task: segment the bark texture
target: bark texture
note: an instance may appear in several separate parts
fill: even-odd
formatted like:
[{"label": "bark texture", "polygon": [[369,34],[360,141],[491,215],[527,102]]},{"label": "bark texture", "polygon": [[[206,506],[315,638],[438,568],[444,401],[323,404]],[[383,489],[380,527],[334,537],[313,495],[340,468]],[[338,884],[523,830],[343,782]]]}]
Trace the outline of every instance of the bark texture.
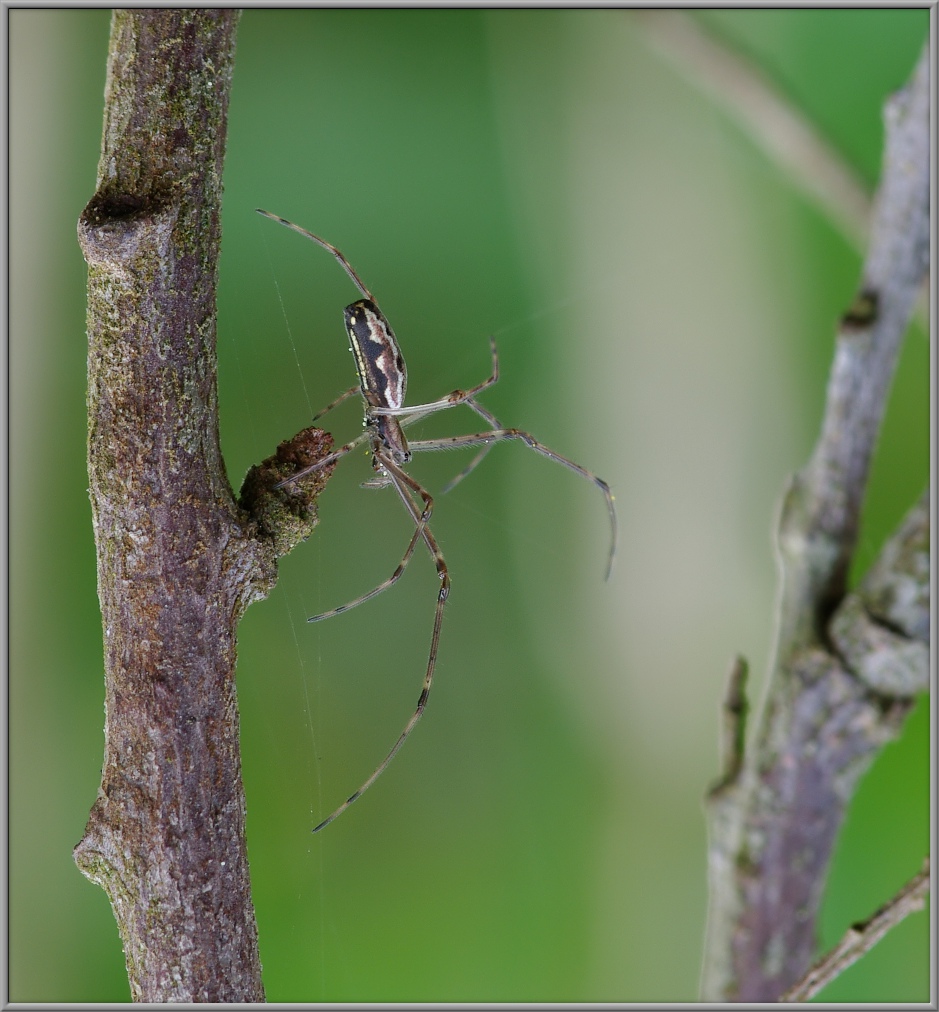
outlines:
[{"label": "bark texture", "polygon": [[[108,893],[119,928],[135,1002],[247,1002],[264,1000],[245,843],[245,802],[241,778],[235,674],[236,623],[249,603],[266,595],[276,577],[274,538],[234,499],[222,461],[218,436],[215,311],[222,167],[238,13],[232,10],[132,9],[113,13],[102,151],[96,193],[79,218],[79,240],[88,265],[88,462],[104,632],[106,691],[105,755],[98,797],[74,856],[81,870]],[[306,463],[327,451],[329,436],[306,432],[295,450]],[[315,520],[308,503],[301,510],[309,526]]]},{"label": "bark texture", "polygon": [[891,98],[885,108],[885,154],[869,249],[858,291],[839,328],[821,435],[808,465],[793,478],[784,500],[777,538],[782,584],[774,661],[757,736],[743,755],[739,667],[726,710],[737,726],[725,776],[709,798],[711,891],[702,996],[707,1001],[772,1002],[807,972],[816,950],[815,924],[835,840],[859,777],[885,743],[898,734],[915,694],[928,688],[929,620],[929,519],[928,494],[911,512],[857,592],[846,595],[847,574],[853,556],[870,463],[899,348],[929,265],[929,62],[925,49],[908,87]]}]

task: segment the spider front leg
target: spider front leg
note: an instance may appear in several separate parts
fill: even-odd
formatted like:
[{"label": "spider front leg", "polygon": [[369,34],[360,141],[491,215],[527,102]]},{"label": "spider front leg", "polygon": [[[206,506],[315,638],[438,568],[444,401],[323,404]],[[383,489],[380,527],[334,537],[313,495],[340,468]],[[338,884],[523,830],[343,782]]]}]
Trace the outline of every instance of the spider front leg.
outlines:
[{"label": "spider front leg", "polygon": [[343,392],[325,407],[312,417],[312,421],[317,421],[338,406],[343,403],[350,397],[362,392],[360,386],[356,384]]},{"label": "spider front leg", "polygon": [[373,415],[389,415],[399,418],[415,415],[427,416],[454,406],[472,401],[477,395],[495,385],[499,378],[499,368],[497,348],[494,338],[490,337],[490,341],[492,360],[492,372],[489,378],[468,390],[462,390],[458,389],[435,401],[419,405],[395,407],[375,407],[370,410]]},{"label": "spider front leg", "polygon": [[276,484],[274,489],[280,489],[304,477],[309,474],[326,466],[340,459],[359,446],[371,437],[370,430],[365,430],[361,435],[307,467]]},{"label": "spider front leg", "polygon": [[[530,433],[512,428],[498,428],[487,432],[420,441],[412,441],[408,444],[412,452],[441,450],[493,443],[506,440],[520,439],[538,453],[560,464],[594,484],[602,493],[607,505],[611,529],[611,545],[609,551],[606,578],[611,576],[617,542],[617,520],[613,496],[607,483],[591,472],[539,442]],[[472,467],[479,461],[474,461]]]},{"label": "spider front leg", "polygon": [[395,489],[418,526],[417,532],[423,540],[434,561],[440,581],[440,587],[437,596],[433,627],[427,665],[421,691],[414,711],[390,751],[361,787],[331,814],[313,829],[314,833],[319,832],[337,818],[371,786],[384,771],[407,739],[422,716],[432,685],[437,656],[444,609],[450,588],[450,581],[445,560],[429,527],[419,519],[417,508],[408,494],[408,489],[419,495],[432,506],[432,499],[421,486],[388,457],[376,450],[376,458],[386,473],[390,483]]},{"label": "spider front leg", "polygon": [[[405,406],[398,408],[371,408],[373,415],[390,415],[404,419],[402,425],[410,425],[440,411],[459,405],[464,404],[480,416],[495,430],[503,429],[501,423],[487,410],[478,403],[476,396],[495,385],[499,378],[499,364],[497,346],[494,338],[490,336],[490,343],[492,362],[492,371],[490,377],[468,390],[455,390],[436,401],[421,405]],[[486,445],[467,466],[445,485],[440,494],[446,494],[470,474],[481,462],[489,451],[491,445]]]}]

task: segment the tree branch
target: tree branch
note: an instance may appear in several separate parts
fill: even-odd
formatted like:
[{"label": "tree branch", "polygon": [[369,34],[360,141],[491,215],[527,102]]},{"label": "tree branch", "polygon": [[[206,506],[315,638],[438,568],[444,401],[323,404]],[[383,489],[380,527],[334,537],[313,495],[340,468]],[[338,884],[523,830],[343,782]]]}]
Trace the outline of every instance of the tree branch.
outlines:
[{"label": "tree branch", "polygon": [[84,874],[107,890],[122,938],[133,1000],[153,1002],[235,1002],[264,1001],[247,862],[235,674],[236,624],[248,604],[267,595],[276,577],[276,559],[309,533],[316,518],[313,503],[330,469],[276,493],[275,483],[326,453],[332,440],[318,430],[305,430],[249,475],[241,507],[235,501],[224,470],[218,435],[215,310],[222,166],[238,13],[230,9],[115,10],[112,23],[102,152],[96,192],[79,220],[79,240],[88,265],[89,473],[105,644],[106,692],[105,752],[100,791],[74,858]]},{"label": "tree branch", "polygon": [[815,922],[834,841],[856,783],[882,745],[898,734],[915,692],[926,686],[928,655],[928,511],[924,500],[914,509],[856,595],[845,596],[847,574],[856,541],[863,492],[898,350],[929,262],[929,55],[925,49],[909,86],[886,103],[886,153],[869,250],[856,300],[840,324],[821,435],[808,465],[793,478],[784,500],[777,539],[782,581],[774,661],[758,734],[734,782],[709,797],[711,897],[702,990],[704,1001],[773,1001],[806,971],[815,948]]}]

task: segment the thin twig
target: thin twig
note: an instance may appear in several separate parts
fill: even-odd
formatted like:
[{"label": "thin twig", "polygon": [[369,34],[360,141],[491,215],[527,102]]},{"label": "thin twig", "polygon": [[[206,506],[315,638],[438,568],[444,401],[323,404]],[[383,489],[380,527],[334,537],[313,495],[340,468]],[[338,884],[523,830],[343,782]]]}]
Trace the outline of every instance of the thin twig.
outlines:
[{"label": "thin twig", "polygon": [[923,909],[930,885],[930,862],[927,856],[921,871],[902,888],[891,900],[877,910],[869,919],[851,926],[837,945],[811,968],[802,980],[785,992],[780,998],[779,1002],[792,1003],[807,1002],[877,944],[884,935],[913,912]]}]

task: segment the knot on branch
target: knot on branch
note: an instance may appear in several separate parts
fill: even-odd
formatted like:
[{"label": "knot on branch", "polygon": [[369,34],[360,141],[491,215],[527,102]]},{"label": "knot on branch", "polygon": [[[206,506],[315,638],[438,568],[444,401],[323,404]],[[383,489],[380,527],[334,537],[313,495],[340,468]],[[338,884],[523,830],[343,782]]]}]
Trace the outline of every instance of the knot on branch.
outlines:
[{"label": "knot on branch", "polygon": [[723,707],[722,764],[722,776],[708,791],[707,800],[712,803],[719,800],[738,784],[745,757],[746,725],[749,709],[749,702],[746,689],[749,672],[748,662],[741,654],[734,659],[729,676]]},{"label": "knot on branch", "polygon": [[879,293],[872,289],[862,289],[856,296],[850,307],[842,317],[840,323],[840,328],[843,333],[848,333],[866,330],[871,327],[877,318],[879,305]]},{"label": "knot on branch", "polygon": [[846,598],[833,618],[830,629],[831,640],[850,670],[870,688],[882,695],[906,698],[928,689],[930,620],[929,599],[929,502],[926,494],[910,512],[896,535],[887,543],[880,557],[855,592]]},{"label": "knot on branch", "polygon": [[169,249],[174,228],[178,219],[179,206],[169,192],[157,191],[147,194],[99,191],[89,202],[81,213],[78,223],[78,239],[85,259],[88,264],[125,274],[139,268],[141,260],[155,256],[162,258]]},{"label": "knot on branch", "polygon": [[910,697],[928,688],[929,644],[909,638],[891,627],[869,611],[862,600],[856,595],[851,595],[839,610],[832,624],[832,639],[850,670],[868,686],[881,695],[899,697]]},{"label": "knot on branch", "polygon": [[335,467],[335,462],[279,488],[279,484],[326,456],[332,448],[333,440],[330,434],[315,427],[310,427],[279,444],[274,455],[249,469],[241,488],[239,504],[257,524],[259,536],[270,540],[276,557],[284,556],[309,537],[318,522],[316,502]]}]

